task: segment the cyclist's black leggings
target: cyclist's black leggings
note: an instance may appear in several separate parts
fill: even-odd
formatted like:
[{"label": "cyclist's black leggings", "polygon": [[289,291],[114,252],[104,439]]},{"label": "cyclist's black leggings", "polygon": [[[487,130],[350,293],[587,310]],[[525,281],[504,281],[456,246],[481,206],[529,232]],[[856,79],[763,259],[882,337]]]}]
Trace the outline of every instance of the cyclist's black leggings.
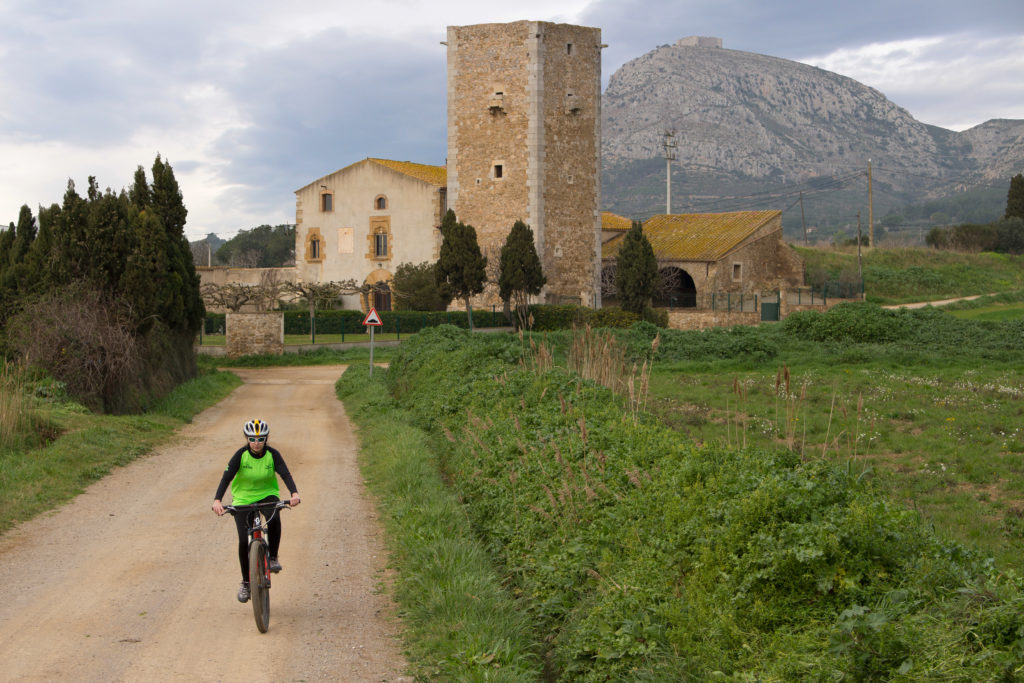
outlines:
[{"label": "cyclist's black leggings", "polygon": [[[249,581],[248,534],[248,514],[235,514],[234,519],[239,539],[238,551],[242,577],[243,581]],[[270,557],[277,557],[280,545],[281,533],[280,510],[268,524],[268,539]],[[270,496],[258,502],[263,503],[279,500],[276,496]]]}]

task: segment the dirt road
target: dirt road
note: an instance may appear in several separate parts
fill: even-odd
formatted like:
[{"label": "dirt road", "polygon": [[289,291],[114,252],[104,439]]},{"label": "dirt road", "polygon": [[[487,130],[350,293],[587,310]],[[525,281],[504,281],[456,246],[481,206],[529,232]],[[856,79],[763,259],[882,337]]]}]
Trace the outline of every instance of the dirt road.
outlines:
[{"label": "dirt road", "polygon": [[[0,679],[20,681],[404,681],[404,667],[391,603],[377,589],[385,563],[383,540],[357,468],[355,437],[332,388],[343,367],[236,370],[246,382],[225,400],[196,417],[169,446],[111,474],[69,504],[0,536]],[[213,494],[229,456],[242,444],[241,427],[246,419],[259,416],[271,424],[270,443],[283,452],[304,502],[296,509],[284,511],[281,556],[284,570],[273,579],[269,633],[257,633],[250,605],[237,603],[235,595],[240,578],[232,517],[217,518],[209,509]]]}]

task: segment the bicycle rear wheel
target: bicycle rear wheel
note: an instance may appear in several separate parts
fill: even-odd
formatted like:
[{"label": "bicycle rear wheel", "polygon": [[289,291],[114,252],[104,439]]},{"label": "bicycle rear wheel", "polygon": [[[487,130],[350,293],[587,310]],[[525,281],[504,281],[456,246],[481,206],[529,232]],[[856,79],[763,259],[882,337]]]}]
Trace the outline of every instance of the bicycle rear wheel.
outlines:
[{"label": "bicycle rear wheel", "polygon": [[255,620],[258,630],[264,634],[269,628],[270,609],[269,600],[270,576],[268,562],[268,555],[266,546],[261,542],[254,542],[250,544],[249,566],[251,598]]}]

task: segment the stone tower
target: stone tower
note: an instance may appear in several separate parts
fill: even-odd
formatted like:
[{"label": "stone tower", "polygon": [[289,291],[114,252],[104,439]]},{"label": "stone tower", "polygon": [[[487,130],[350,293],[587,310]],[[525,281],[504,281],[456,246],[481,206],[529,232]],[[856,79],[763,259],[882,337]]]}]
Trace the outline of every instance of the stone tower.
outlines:
[{"label": "stone tower", "polygon": [[601,29],[545,22],[523,21],[511,23],[448,27],[447,54],[448,157],[447,162],[448,202],[460,221],[475,226],[482,251],[495,262],[514,222],[521,219],[532,228],[548,284],[542,296],[546,302],[600,306],[600,159]]}]

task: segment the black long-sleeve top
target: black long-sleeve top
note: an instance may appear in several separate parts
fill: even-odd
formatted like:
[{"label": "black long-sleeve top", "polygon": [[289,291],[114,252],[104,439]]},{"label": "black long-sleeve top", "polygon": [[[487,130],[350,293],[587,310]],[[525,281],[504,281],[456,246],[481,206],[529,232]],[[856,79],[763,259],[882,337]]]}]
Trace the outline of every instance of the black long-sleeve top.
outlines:
[{"label": "black long-sleeve top", "polygon": [[[273,460],[275,473],[279,475],[288,489],[289,493],[297,493],[297,488],[283,457],[277,449],[267,445],[259,456],[250,452],[251,457],[258,459],[264,457],[269,453]],[[214,500],[222,500],[227,488],[237,472],[240,466],[242,454],[248,450],[248,446],[242,446],[230,459],[217,488]]]}]

